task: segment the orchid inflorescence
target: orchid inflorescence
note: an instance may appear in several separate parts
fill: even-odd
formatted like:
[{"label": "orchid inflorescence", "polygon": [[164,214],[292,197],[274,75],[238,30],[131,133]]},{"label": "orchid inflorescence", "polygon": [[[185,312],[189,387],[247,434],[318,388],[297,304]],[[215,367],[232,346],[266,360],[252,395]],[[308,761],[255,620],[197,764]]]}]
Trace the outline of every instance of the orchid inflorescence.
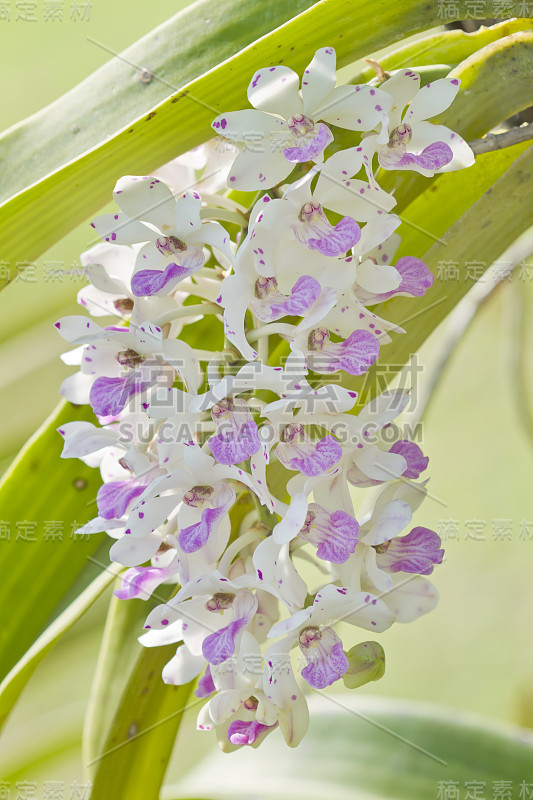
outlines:
[{"label": "orchid inflorescence", "polygon": [[[79,529],[79,533],[107,532],[114,540],[109,557],[126,567],[117,597],[149,599],[164,583],[175,587],[173,595],[149,612],[141,642],[148,647],[177,643],[177,652],[162,671],[166,684],[186,684],[199,676],[196,695],[207,700],[198,716],[198,729],[215,730],[224,749],[258,744],[278,726],[289,746],[298,745],[309,726],[305,687],[321,690],[342,678],[352,688],[383,673],[383,651],[377,642],[358,642],[347,652],[334,626],[340,621],[373,633],[416,618],[435,607],[438,592],[426,578],[444,558],[438,534],[422,526],[405,532],[428,490],[420,477],[429,462],[418,445],[391,426],[410,400],[408,392],[389,388],[354,413],[358,397],[350,382],[377,362],[381,346],[404,331],[373,313],[373,306],[394,296],[420,297],[432,286],[433,276],[422,260],[407,255],[392,263],[400,242],[394,197],[379,186],[374,170],[413,170],[426,176],[471,165],[474,155],[458,134],[426,120],[449,106],[458,90],[458,80],[440,79],[421,88],[419,75],[407,68],[365,85],[336,86],[336,59],[332,47],[318,50],[301,79],[285,65],[260,69],[247,88],[252,109],[220,114],[212,124],[220,138],[178,159],[151,176],[125,176],[117,182],[113,196],[121,211],[99,217],[91,224],[103,241],[81,255],[91,283],[77,297],[92,317],[116,317],[105,328],[84,316],[69,316],[55,323],[60,335],[76,348],[62,357],[81,369],[62,383],[61,394],[75,404],[89,403],[101,424],[69,422],[59,430],[64,439],[63,457],[76,457],[100,469],[104,481],[97,495],[98,516]],[[353,489],[369,489],[370,513],[361,518],[362,499],[354,509]],[[256,193],[248,210],[241,202],[249,191]]]}]

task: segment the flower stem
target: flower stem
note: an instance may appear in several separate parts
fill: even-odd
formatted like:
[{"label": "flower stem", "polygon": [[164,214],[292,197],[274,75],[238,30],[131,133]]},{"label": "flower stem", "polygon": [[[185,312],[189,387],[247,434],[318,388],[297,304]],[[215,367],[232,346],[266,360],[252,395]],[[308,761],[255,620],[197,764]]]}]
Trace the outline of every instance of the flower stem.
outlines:
[{"label": "flower stem", "polygon": [[154,323],[160,326],[176,319],[208,314],[223,314],[223,309],[219,305],[211,303],[202,303],[198,304],[185,306],[166,312],[155,319]]},{"label": "flower stem", "polygon": [[237,210],[202,208],[200,214],[201,219],[219,220],[222,221],[236,224],[240,227],[244,227],[249,223],[244,213]]},{"label": "flower stem", "polygon": [[272,323],[250,331],[247,335],[248,340],[251,342],[257,341],[264,337],[267,337],[271,335],[276,335],[292,337],[296,328],[296,326],[285,323]]}]

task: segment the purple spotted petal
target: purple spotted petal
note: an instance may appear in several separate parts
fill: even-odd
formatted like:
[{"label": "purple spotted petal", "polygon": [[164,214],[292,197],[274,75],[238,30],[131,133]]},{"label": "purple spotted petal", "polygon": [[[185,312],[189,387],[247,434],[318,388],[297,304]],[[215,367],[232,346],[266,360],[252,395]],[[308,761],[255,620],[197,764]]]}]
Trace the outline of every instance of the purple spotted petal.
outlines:
[{"label": "purple spotted petal", "polygon": [[159,295],[169,292],[178,281],[195,271],[190,268],[184,267],[172,262],[163,270],[142,270],[133,275],[131,282],[132,291],[134,295],[138,297]]},{"label": "purple spotted petal", "polygon": [[343,255],[355,245],[359,241],[361,234],[361,230],[358,224],[353,218],[346,216],[338,222],[336,226],[331,228],[331,232],[323,238],[309,238],[306,243],[310,249],[316,249],[323,255],[332,257],[336,256]]},{"label": "purple spotted petal", "polygon": [[317,280],[309,276],[301,276],[291,289],[291,295],[287,297],[278,292],[272,294],[272,300],[268,297],[254,303],[254,310],[257,316],[261,321],[270,322],[287,315],[296,316],[302,316],[317,300],[321,292],[321,285]]},{"label": "purple spotted petal", "polygon": [[402,572],[428,575],[432,573],[435,565],[443,562],[444,550],[440,548],[441,540],[437,533],[424,527],[416,527],[406,536],[390,540],[388,547],[378,546],[377,563],[379,567],[393,573],[401,571]]},{"label": "purple spotted petal", "polygon": [[300,647],[308,662],[307,666],[301,671],[302,677],[313,687],[317,689],[323,689],[337,681],[349,669],[349,662],[343,650],[342,643],[333,629],[327,627],[320,630],[319,638],[314,638],[312,645],[302,646],[302,637],[300,637]]},{"label": "purple spotted petal", "polygon": [[255,720],[248,722],[240,720],[235,720],[228,726],[228,740],[235,745],[250,745],[254,743],[258,737],[264,733],[272,730],[277,726],[277,722],[271,726],[265,725]]},{"label": "purple spotted petal", "polygon": [[415,257],[407,256],[398,260],[394,268],[400,273],[402,279],[400,285],[395,289],[375,297],[373,300],[382,302],[398,294],[406,294],[419,297],[423,296],[426,292],[434,283],[434,276],[423,261]]},{"label": "purple spotted petal", "polygon": [[89,402],[94,412],[99,416],[115,416],[121,412],[131,396],[136,393],[143,390],[131,377],[120,378],[98,377],[90,389]]},{"label": "purple spotted petal", "polygon": [[100,488],[97,495],[97,506],[99,516],[107,520],[114,519],[118,519],[125,514],[131,502],[143,492],[146,486],[138,483],[132,479],[127,480],[105,483]]},{"label": "purple spotted petal", "polygon": [[209,508],[202,510],[200,523],[199,522],[181,530],[178,537],[178,542],[182,551],[186,553],[193,553],[205,546],[209,538],[214,532],[220,520],[227,510],[227,505],[225,504],[213,509]]},{"label": "purple spotted petal", "polygon": [[198,685],[194,693],[197,697],[204,698],[208,697],[216,691],[216,688],[213,681],[209,665],[208,665],[204,674],[200,680],[199,679]]},{"label": "purple spotted petal", "polygon": [[313,503],[309,505],[306,523],[299,536],[317,546],[317,557],[335,563],[344,563],[355,550],[359,534],[359,525],[355,518],[340,509],[330,514],[318,504]]},{"label": "purple spotted petal", "polygon": [[333,135],[327,126],[321,123],[318,128],[318,132],[314,138],[304,145],[286,148],[283,151],[286,160],[292,163],[299,163],[315,159],[333,139]]},{"label": "purple spotted petal", "polygon": [[134,567],[127,570],[122,577],[121,588],[114,592],[115,596],[120,599],[130,599],[139,597],[141,594],[150,596],[154,590],[169,577],[169,572],[167,568],[145,567]]},{"label": "purple spotted petal", "polygon": [[338,510],[330,516],[330,536],[319,544],[317,551],[317,556],[322,559],[335,563],[344,563],[355,550],[358,538],[359,526],[356,520],[348,514],[340,510]]},{"label": "purple spotted petal", "polygon": [[[314,477],[323,474],[332,468],[342,457],[342,447],[332,435],[328,435],[315,444],[312,442],[300,444],[290,445],[285,449],[278,446],[277,452],[279,460],[290,469],[298,471],[307,476]],[[296,453],[291,457],[290,452]],[[285,453],[289,454],[288,459]]]},{"label": "purple spotted petal", "polygon": [[396,164],[396,168],[408,166],[412,164],[416,164],[426,170],[435,171],[439,169],[452,161],[453,157],[453,153],[450,147],[444,142],[434,142],[429,145],[418,155],[409,153],[405,153],[402,157]]},{"label": "purple spotted petal", "polygon": [[235,639],[238,634],[241,630],[248,623],[248,619],[241,618],[233,621],[227,626],[206,637],[203,642],[202,647],[202,652],[207,661],[211,664],[216,666],[222,663],[232,656],[235,651],[236,644]]},{"label": "purple spotted petal", "polygon": [[401,276],[402,281],[395,293],[402,292],[415,296],[423,296],[427,290],[431,287],[434,281],[434,276],[424,262],[419,259],[414,257],[407,256],[402,258],[396,263],[395,267]]},{"label": "purple spotted petal", "polygon": [[249,420],[235,430],[234,428],[224,427],[222,431],[209,439],[209,446],[214,457],[218,463],[225,465],[234,465],[240,463],[259,451],[261,444],[258,435],[258,429],[256,424],[253,420]]},{"label": "purple spotted petal", "polygon": [[308,356],[309,366],[315,371],[323,373],[334,372],[338,370],[343,370],[353,375],[363,375],[377,359],[379,355],[380,347],[379,341],[371,332],[364,330],[356,330],[343,342],[329,344],[320,350],[312,353]]},{"label": "purple spotted petal", "polygon": [[423,471],[427,469],[429,458],[425,457],[420,447],[413,442],[405,440],[401,440],[394,443],[389,452],[398,454],[404,457],[407,463],[407,467],[403,474],[404,477],[410,479],[417,479]]}]

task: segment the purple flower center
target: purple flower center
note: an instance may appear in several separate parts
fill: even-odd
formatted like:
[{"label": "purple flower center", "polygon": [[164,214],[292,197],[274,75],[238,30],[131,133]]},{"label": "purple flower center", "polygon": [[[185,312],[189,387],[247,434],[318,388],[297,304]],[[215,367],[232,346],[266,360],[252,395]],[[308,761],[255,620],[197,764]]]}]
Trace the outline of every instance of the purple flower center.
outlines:
[{"label": "purple flower center", "polygon": [[327,343],[330,339],[330,333],[327,328],[320,327],[310,332],[308,339],[308,350],[319,350],[323,348]]},{"label": "purple flower center", "polygon": [[156,247],[161,254],[169,257],[187,249],[187,245],[183,241],[172,235],[168,237],[159,237],[156,241]]},{"label": "purple flower center", "polygon": [[207,610],[214,612],[218,612],[226,610],[231,607],[235,598],[235,594],[231,593],[215,593],[206,603]]},{"label": "purple flower center", "polygon": [[304,136],[310,133],[314,130],[314,122],[308,117],[301,114],[297,114],[290,119],[288,125],[290,131],[293,136],[298,137]]},{"label": "purple flower center", "polygon": [[200,507],[210,498],[214,491],[213,487],[206,485],[199,485],[193,487],[185,493],[183,500],[187,505],[195,507]]},{"label": "purple flower center", "polygon": [[144,361],[144,357],[132,349],[128,349],[118,353],[116,357],[117,361],[122,365],[130,367],[135,367],[140,365]]},{"label": "purple flower center", "polygon": [[402,123],[391,132],[388,144],[388,147],[393,148],[402,148],[404,152],[408,143],[412,140],[412,129],[407,123]]}]

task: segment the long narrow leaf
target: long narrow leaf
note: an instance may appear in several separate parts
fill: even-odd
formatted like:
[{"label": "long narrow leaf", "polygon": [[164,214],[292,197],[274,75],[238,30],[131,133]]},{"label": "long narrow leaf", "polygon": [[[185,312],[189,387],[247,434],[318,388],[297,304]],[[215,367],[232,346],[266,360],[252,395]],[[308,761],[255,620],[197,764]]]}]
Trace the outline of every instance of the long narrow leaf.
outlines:
[{"label": "long narrow leaf", "polygon": [[137,663],[113,721],[103,752],[96,762],[86,766],[96,769],[91,797],[92,800],[108,800],[112,798],[127,798],[131,800],[158,800],[160,788],[192,685],[178,686],[165,685],[161,678],[161,669],[175,651],[175,645],[144,650]]},{"label": "long narrow leaf", "polygon": [[4,677],[45,627],[66,594],[99,546],[104,535],[94,535],[86,541],[73,535],[73,530],[95,514],[94,500],[99,482],[99,473],[77,460],[60,460],[62,441],[55,429],[67,421],[88,419],[92,412],[64,403],[43,425],[22,451],[0,484],[0,501],[3,537],[0,541],[0,568],[3,576],[0,586],[0,606],[5,610],[0,633],[0,678]]},{"label": "long narrow leaf", "polygon": [[[139,40],[52,104],[4,132],[0,138],[0,166],[2,173],[0,199],[5,200],[98,145],[167,97],[175,89],[196,78],[257,39],[313,4],[317,0],[272,0],[267,4],[259,0],[201,0],[186,8]],[[113,40],[103,42],[90,39],[91,44],[113,54]]]},{"label": "long narrow leaf", "polygon": [[[409,0],[401,5],[384,0],[376,4],[369,15],[367,2],[362,0],[322,0],[299,16],[261,39],[201,77],[187,84],[173,95],[104,143],[5,202],[0,211],[4,220],[2,234],[2,259],[11,263],[34,259],[70,230],[100,208],[108,200],[117,177],[124,174],[145,173],[211,137],[210,122],[220,111],[245,107],[247,83],[256,69],[268,64],[285,64],[297,70],[304,69],[314,49],[327,43],[337,49],[339,67],[419,31],[441,24],[438,4],[417,0]],[[39,219],[38,227],[28,222]]]},{"label": "long narrow leaf", "polygon": [[[377,364],[362,377],[353,379],[352,388],[361,390],[360,401],[380,390],[407,362],[429,335],[473,285],[468,276],[468,266],[476,262],[481,274],[532,224],[523,210],[533,203],[533,186],[530,178],[533,167],[533,147],[529,147],[479,200],[471,206],[423,257],[436,277],[434,285],[423,298],[396,298],[376,307],[377,314],[407,328],[407,334],[395,335],[392,342],[384,347]],[[445,265],[454,266],[451,275]]]},{"label": "long narrow leaf", "polygon": [[110,569],[106,570],[87,587],[72,604],[67,607],[41,635],[28,650],[23,657],[0,684],[0,728],[1,728],[29,679],[38,665],[66,631],[70,629],[91,606],[111,583],[121,568],[117,565],[113,565]]},{"label": "long narrow leaf", "polygon": [[[379,62],[386,71],[391,71],[402,68],[428,66],[435,64],[445,64],[456,66],[478,50],[495,41],[516,32],[531,29],[533,25],[533,19],[520,18],[505,21],[488,27],[482,26],[477,30],[472,32],[467,32],[460,29],[440,31],[421,38],[387,53]],[[365,82],[375,77],[375,71],[370,67],[366,67],[353,75],[349,82],[358,83]]]},{"label": "long narrow leaf", "polygon": [[511,788],[512,794],[499,796],[522,797],[533,782],[533,735],[521,729],[494,723],[489,719],[436,707],[341,693],[312,698],[312,724],[304,743],[297,749],[289,750],[274,731],[261,746],[260,755],[249,747],[228,756],[216,752],[200,763],[199,767],[176,786],[164,787],[162,800],[194,797],[218,800],[291,800],[296,797],[311,800],[333,797],[337,800],[430,800],[434,798],[464,798],[468,797],[497,798],[499,789]]}]

